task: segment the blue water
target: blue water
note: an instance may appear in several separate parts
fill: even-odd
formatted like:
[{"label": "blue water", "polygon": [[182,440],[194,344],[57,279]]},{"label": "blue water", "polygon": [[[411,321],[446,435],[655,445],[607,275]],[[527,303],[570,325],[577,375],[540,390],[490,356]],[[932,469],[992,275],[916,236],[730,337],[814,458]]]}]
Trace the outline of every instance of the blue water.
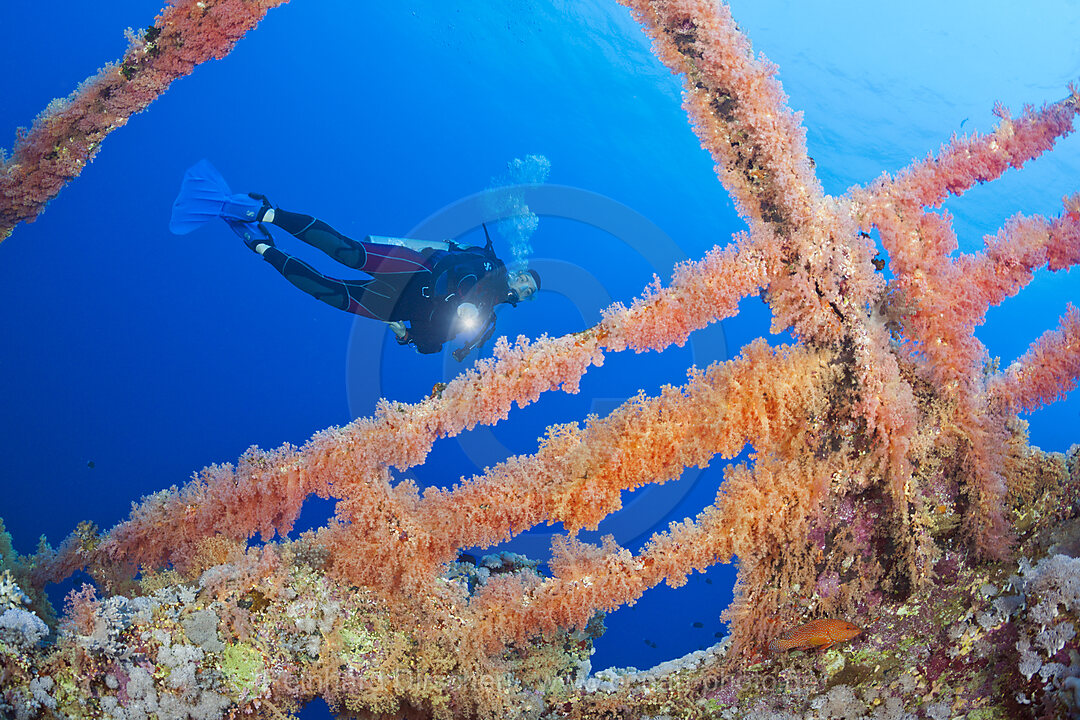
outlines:
[{"label": "blue water", "polygon": [[[382,327],[331,309],[294,289],[220,225],[178,238],[166,230],[170,206],[185,167],[206,156],[238,190],[261,190],[282,207],[318,215],[349,235],[403,235],[447,220],[461,201],[487,188],[512,159],[538,152],[551,160],[550,183],[567,188],[531,240],[546,283],[538,301],[500,310],[499,331],[510,336],[573,332],[595,323],[604,303],[634,298],[656,273],[666,279],[676,259],[698,256],[742,227],[679,105],[680,85],[656,60],[627,11],[608,0],[368,3],[296,0],[272,12],[226,59],[202,66],[106,140],[98,158],[40,216],[0,245],[0,393],[5,407],[0,432],[0,512],[21,551],[31,551],[42,533],[56,544],[82,519],[108,527],[125,518],[133,499],[184,480],[207,463],[233,461],[247,446],[303,442],[315,431],[371,412],[375,396],[415,401],[459,367],[447,356],[421,356],[390,343]],[[732,12],[760,50],[776,63],[793,108],[803,111],[809,147],[827,192],[836,194],[936,149],[953,133],[989,129],[995,100],[1017,107],[1062,98],[1068,81],[1080,78],[1080,6],[1063,0],[1028,3],[908,3],[905,8],[836,1],[825,13],[805,3],[735,1]],[[0,5],[2,84],[0,131],[8,147],[16,129],[125,49],[123,27],[146,27],[158,8],[151,0],[90,3],[8,1]],[[752,298],[741,315],[701,334],[686,348],[645,355],[614,355],[586,378],[579,395],[550,394],[503,425],[439,443],[429,465],[414,473],[420,483],[448,483],[513,453],[531,452],[545,425],[608,410],[633,393],[683,381],[687,365],[726,358],[768,328],[765,308]],[[722,565],[678,592],[658,588],[637,605],[610,616],[593,665],[646,666],[716,642],[719,613],[731,598],[732,567]],[[1026,169],[950,202],[963,250],[972,251],[1013,212],[1057,214],[1062,195],[1080,190],[1080,142],[1074,136]],[[1075,272],[1038,275],[1032,287],[992,312],[978,336],[1007,364],[1080,296]],[[602,527],[630,545],[711,502],[721,472],[717,466],[647,495]],[[1063,451],[1076,439],[1080,400],[1075,395],[1030,417],[1033,444]],[[543,532],[516,545],[532,552],[547,545]],[[481,242],[474,224],[467,224],[461,242]],[[284,244],[329,272],[325,259]]]}]

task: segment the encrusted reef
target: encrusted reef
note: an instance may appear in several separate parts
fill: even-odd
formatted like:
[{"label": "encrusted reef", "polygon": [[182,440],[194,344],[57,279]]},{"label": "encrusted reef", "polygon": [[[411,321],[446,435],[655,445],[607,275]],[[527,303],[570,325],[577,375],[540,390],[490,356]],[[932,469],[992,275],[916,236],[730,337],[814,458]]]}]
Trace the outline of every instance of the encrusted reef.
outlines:
[{"label": "encrusted reef", "polygon": [[69,597],[65,621],[50,632],[14,580],[27,568],[7,547],[0,584],[5,609],[0,616],[0,711],[10,718],[157,718],[288,717],[307,699],[321,695],[344,717],[772,718],[778,720],[833,717],[854,720],[1065,718],[1080,716],[1080,557],[1080,445],[1066,455],[1027,449],[1018,473],[1010,477],[1009,515],[1019,533],[1014,561],[981,561],[952,539],[957,525],[941,519],[932,532],[942,551],[926,588],[896,601],[886,593],[866,604],[859,637],[825,650],[732,654],[730,641],[647,670],[609,669],[589,674],[592,639],[604,629],[598,615],[584,632],[562,632],[488,656],[462,633],[455,608],[495,576],[537,579],[536,564],[511,554],[463,558],[450,566],[441,583],[447,592],[430,617],[408,617],[370,591],[328,583],[320,553],[308,540],[249,548],[221,541],[205,543],[201,565],[186,578],[171,570],[142,578],[136,594],[98,599],[90,585]]},{"label": "encrusted reef", "polygon": [[857,638],[829,649],[760,654],[745,663],[729,656],[729,641],[644,672],[633,669],[601,671],[556,703],[549,698],[559,717],[587,718],[646,717],[793,720],[836,718],[851,720],[967,719],[972,720],[1080,717],[1080,648],[1075,634],[1080,618],[1080,449],[1074,445],[1067,455],[1028,450],[1022,472],[1010,478],[1010,515],[1019,532],[1016,561],[983,562],[950,540],[957,524],[943,519],[935,524],[935,537],[944,547],[929,585],[899,601],[884,597],[857,620],[865,631]]},{"label": "encrusted reef", "polygon": [[[64,621],[52,634],[36,614],[20,607],[0,613],[0,713],[13,718],[211,719],[242,716],[287,717],[311,697],[323,697],[340,715],[369,718],[490,716],[495,710],[507,717],[538,717],[546,694],[574,686],[591,649],[591,638],[603,625],[520,646],[500,657],[488,657],[478,648],[468,649],[453,607],[494,575],[535,574],[536,563],[505,553],[454,562],[443,579],[445,602],[431,617],[410,616],[363,588],[334,586],[323,572],[324,557],[303,538],[295,543],[246,548],[218,540],[204,544],[203,568],[186,578],[171,570],[144,577],[132,596],[114,595],[100,600],[90,584],[69,596]],[[25,597],[5,569],[5,602],[22,606]],[[25,570],[25,559],[8,554],[3,562]]]}]

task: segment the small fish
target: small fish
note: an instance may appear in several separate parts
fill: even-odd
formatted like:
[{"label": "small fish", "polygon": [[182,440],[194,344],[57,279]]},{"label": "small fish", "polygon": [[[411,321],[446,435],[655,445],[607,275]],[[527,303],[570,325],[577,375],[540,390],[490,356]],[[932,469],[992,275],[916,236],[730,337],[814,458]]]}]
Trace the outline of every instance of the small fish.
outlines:
[{"label": "small fish", "polygon": [[862,633],[862,629],[847,621],[836,619],[817,619],[795,628],[786,631],[772,641],[769,645],[770,652],[782,652],[794,649],[805,650],[817,647],[824,650],[838,643],[849,640]]}]

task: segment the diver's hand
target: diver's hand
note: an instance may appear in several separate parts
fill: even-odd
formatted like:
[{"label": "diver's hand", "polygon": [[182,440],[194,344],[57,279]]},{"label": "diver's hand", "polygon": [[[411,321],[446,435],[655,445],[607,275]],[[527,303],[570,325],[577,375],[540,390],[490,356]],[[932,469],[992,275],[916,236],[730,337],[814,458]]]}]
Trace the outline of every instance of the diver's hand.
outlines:
[{"label": "diver's hand", "polygon": [[401,344],[406,344],[408,341],[408,331],[403,322],[397,321],[387,322],[389,328],[394,334],[398,343]]},{"label": "diver's hand", "polygon": [[476,327],[479,315],[479,310],[473,303],[463,302],[458,307],[456,312],[459,326],[461,329],[470,330]]}]

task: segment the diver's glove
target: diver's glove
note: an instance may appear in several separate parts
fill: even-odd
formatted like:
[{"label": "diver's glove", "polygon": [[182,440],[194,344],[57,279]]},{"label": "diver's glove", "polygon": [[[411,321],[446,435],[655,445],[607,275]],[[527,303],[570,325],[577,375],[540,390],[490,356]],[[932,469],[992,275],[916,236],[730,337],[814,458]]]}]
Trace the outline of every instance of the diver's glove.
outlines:
[{"label": "diver's glove", "polygon": [[458,325],[461,330],[472,330],[476,328],[478,322],[479,312],[478,308],[473,303],[463,302],[458,307],[456,312]]},{"label": "diver's glove", "polygon": [[394,335],[396,340],[399,345],[407,345],[410,341],[409,331],[401,321],[393,321],[388,323],[387,323]]},{"label": "diver's glove", "polygon": [[[495,328],[495,315],[493,311],[488,317],[484,329],[471,340],[462,347],[452,352],[452,356],[459,362],[463,361],[469,354],[473,350],[481,347],[490,339],[494,332]],[[476,307],[470,303],[463,303],[462,306],[467,305],[476,311]]]}]

